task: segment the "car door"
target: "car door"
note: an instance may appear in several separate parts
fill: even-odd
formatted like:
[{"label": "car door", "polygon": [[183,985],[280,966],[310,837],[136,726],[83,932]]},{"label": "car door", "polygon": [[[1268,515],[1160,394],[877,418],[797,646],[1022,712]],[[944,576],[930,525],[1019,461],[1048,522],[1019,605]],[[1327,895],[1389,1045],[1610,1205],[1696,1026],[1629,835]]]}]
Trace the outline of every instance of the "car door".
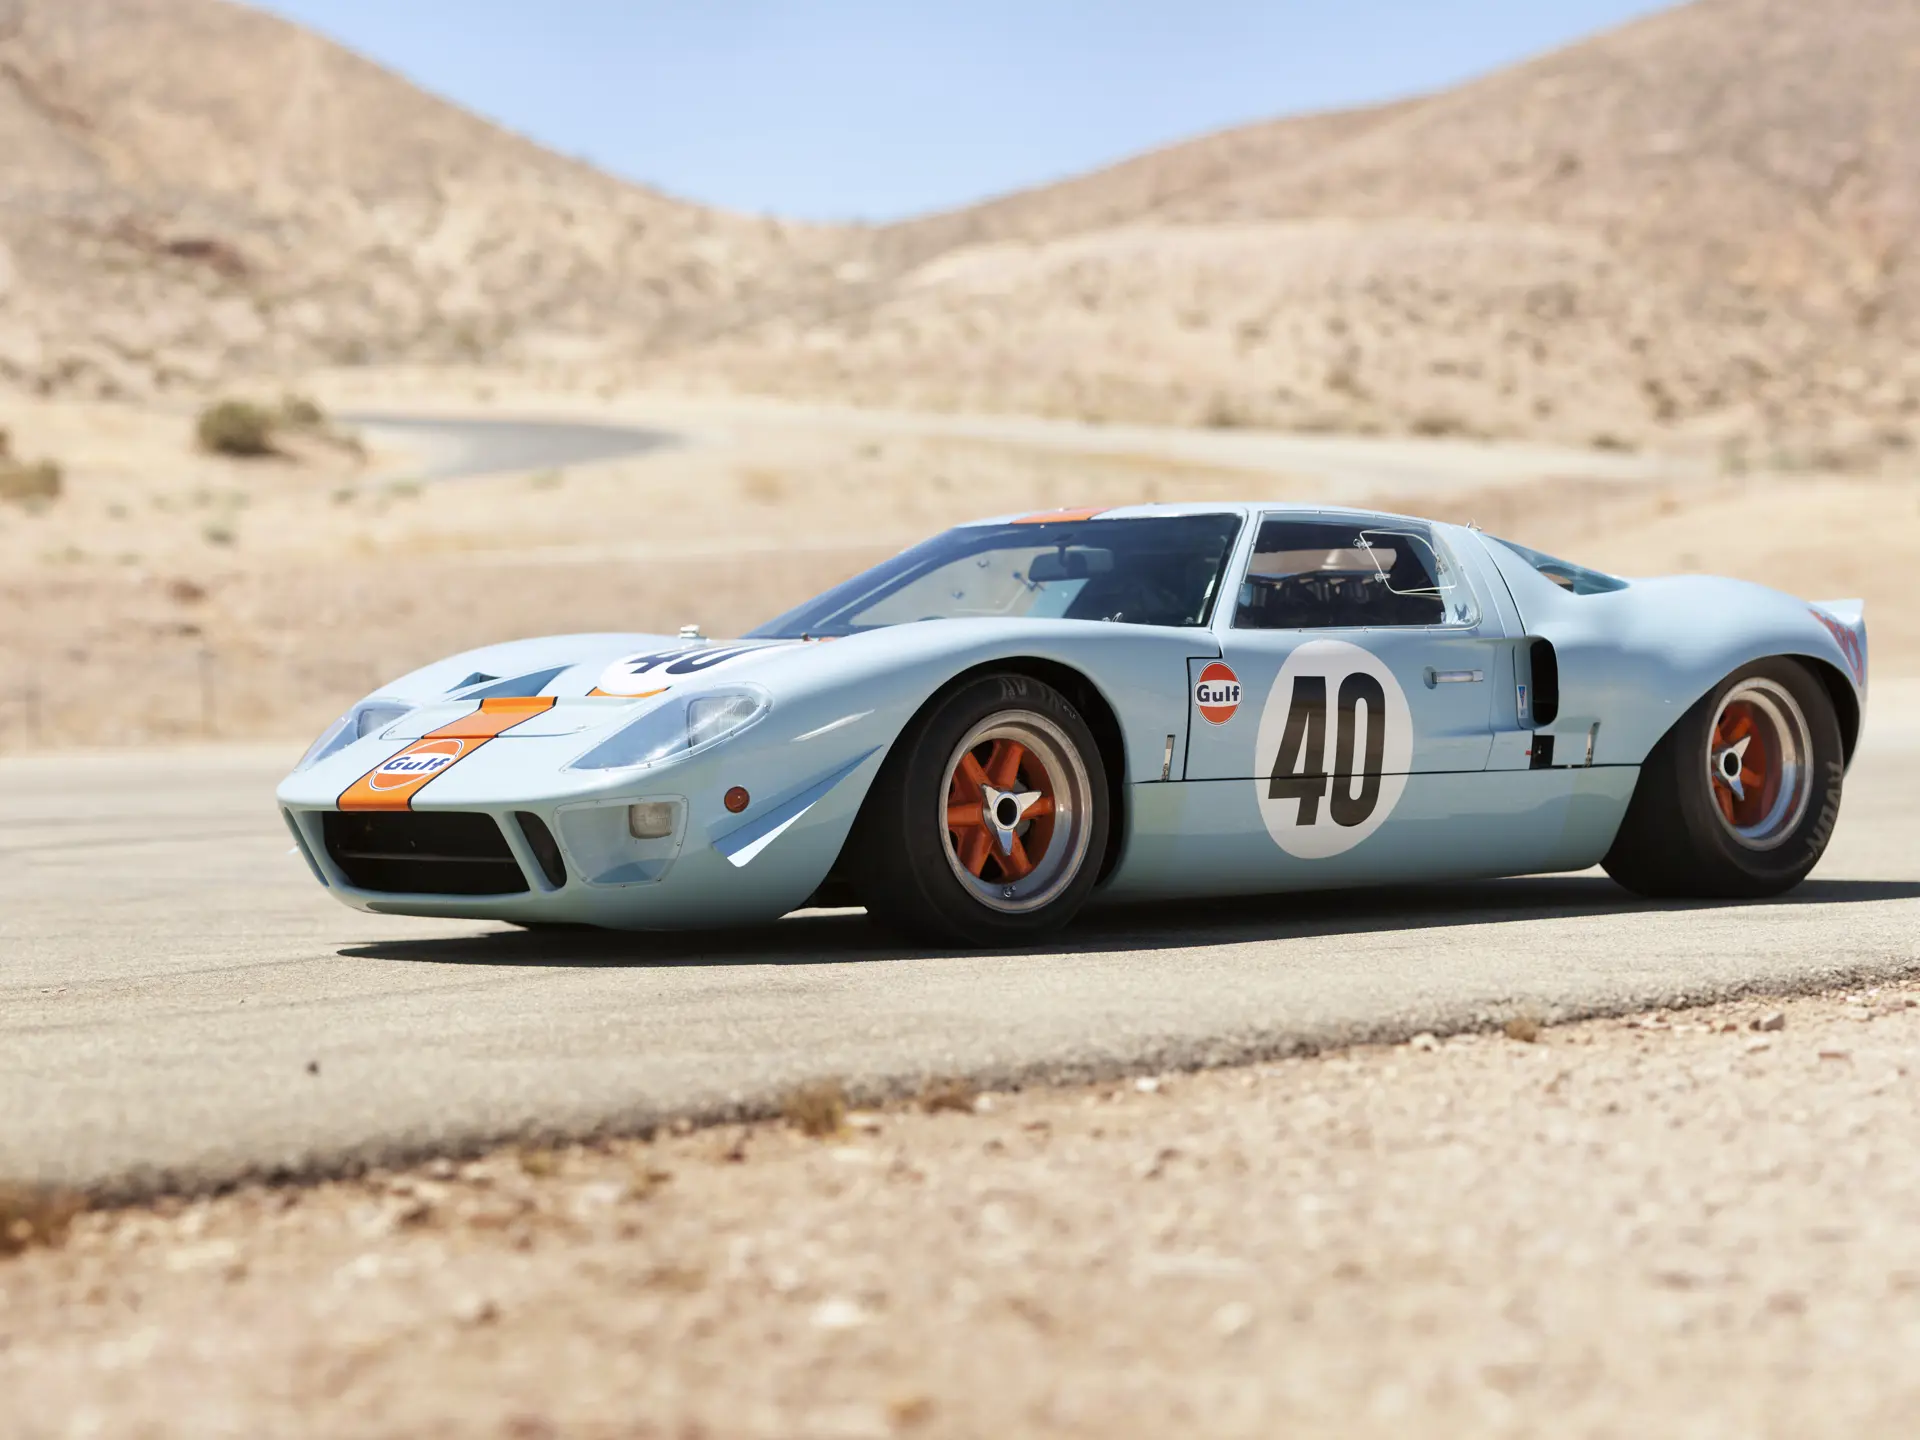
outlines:
[{"label": "car door", "polygon": [[1458,873],[1471,851],[1477,782],[1486,770],[1496,724],[1495,701],[1511,668],[1512,643],[1501,614],[1430,526],[1386,517],[1292,511],[1262,514],[1230,614],[1218,632],[1221,660],[1193,662],[1193,716],[1184,778],[1196,787],[1192,822],[1240,846],[1226,867],[1259,888],[1342,884]]}]

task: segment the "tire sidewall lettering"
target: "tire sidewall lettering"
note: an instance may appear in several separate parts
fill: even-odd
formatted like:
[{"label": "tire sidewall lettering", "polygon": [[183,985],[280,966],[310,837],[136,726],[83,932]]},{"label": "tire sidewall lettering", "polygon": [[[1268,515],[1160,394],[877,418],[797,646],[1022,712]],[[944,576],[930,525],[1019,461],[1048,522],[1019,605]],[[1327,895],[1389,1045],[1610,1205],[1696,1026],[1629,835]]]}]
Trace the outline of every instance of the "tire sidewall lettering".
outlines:
[{"label": "tire sidewall lettering", "polygon": [[[1327,859],[1353,849],[1378,830],[1395,809],[1405,789],[1412,759],[1412,713],[1403,689],[1386,664],[1370,651],[1344,641],[1316,640],[1295,647],[1275,677],[1262,710],[1256,744],[1254,790],[1268,834],[1283,851],[1300,859]],[[1285,764],[1283,748],[1296,751],[1301,772],[1328,772],[1325,794],[1315,803],[1290,794],[1274,797],[1274,771]],[[1289,732],[1298,688],[1303,704],[1319,703],[1324,709],[1320,722]],[[1340,713],[1344,697],[1349,713]]]}]

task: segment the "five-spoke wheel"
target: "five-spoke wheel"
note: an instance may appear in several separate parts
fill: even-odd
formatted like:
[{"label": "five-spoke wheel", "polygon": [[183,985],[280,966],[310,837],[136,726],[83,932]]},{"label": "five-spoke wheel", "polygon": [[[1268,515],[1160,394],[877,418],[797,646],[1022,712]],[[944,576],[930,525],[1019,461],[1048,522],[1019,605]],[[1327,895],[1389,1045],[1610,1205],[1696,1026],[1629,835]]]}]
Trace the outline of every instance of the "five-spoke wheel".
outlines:
[{"label": "five-spoke wheel", "polygon": [[1754,897],[1780,893],[1803,880],[1824,851],[1838,813],[1846,759],[1833,700],[1821,682],[1798,660],[1774,659],[1751,664],[1729,677],[1681,718],[1648,756],[1620,831],[1603,864],[1611,875],[1632,890],[1655,896]]},{"label": "five-spoke wheel", "polygon": [[1098,747],[1082,716],[1055,689],[1030,677],[1008,674],[977,680],[936,703],[911,734],[903,737],[875,783],[850,843],[847,866],[869,911],[884,923],[924,939],[973,944],[1013,944],[1061,926],[1079,909],[1095,881],[1107,834],[1107,784]]}]

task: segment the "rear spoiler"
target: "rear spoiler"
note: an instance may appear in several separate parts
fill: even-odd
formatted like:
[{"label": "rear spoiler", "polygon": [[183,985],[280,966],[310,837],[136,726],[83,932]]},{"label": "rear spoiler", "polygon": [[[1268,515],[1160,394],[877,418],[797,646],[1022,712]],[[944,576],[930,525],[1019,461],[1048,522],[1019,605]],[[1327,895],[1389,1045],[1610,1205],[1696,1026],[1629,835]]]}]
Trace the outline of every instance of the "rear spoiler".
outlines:
[{"label": "rear spoiler", "polygon": [[1832,634],[1846,660],[1856,686],[1864,692],[1867,684],[1868,650],[1867,632],[1864,616],[1864,600],[1856,599],[1814,601],[1811,605],[1813,614]]}]

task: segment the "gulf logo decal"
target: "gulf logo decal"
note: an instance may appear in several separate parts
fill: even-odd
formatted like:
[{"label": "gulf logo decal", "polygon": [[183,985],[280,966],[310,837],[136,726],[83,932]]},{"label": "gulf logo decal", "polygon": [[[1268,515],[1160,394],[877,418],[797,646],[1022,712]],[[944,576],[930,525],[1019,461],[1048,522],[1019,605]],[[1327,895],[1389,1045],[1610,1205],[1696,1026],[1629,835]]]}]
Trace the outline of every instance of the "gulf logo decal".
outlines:
[{"label": "gulf logo decal", "polygon": [[1194,701],[1201,716],[1212,725],[1224,725],[1236,715],[1242,699],[1242,688],[1237,674],[1225,663],[1213,662],[1203,669],[1194,687]]},{"label": "gulf logo decal", "polygon": [[468,741],[450,737],[445,739],[418,742],[385,762],[366,779],[370,789],[383,792],[421,784],[459,760],[465,752]]},{"label": "gulf logo decal", "polygon": [[553,697],[485,699],[478,709],[428,734],[371,770],[341,795],[337,804],[342,811],[410,810],[413,798],[422,788],[496,737],[554,707]]}]

